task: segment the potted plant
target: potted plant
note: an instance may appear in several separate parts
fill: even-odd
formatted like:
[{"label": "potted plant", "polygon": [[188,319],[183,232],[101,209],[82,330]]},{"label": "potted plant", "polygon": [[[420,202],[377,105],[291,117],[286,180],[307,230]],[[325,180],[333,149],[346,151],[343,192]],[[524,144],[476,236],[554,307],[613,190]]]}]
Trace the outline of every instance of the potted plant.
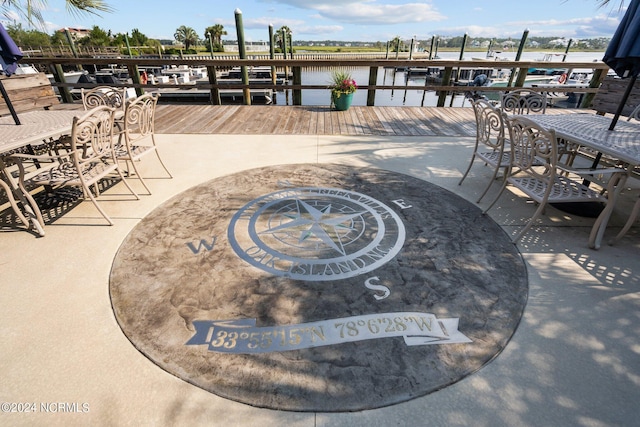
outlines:
[{"label": "potted plant", "polygon": [[357,89],[357,86],[350,73],[343,71],[333,71],[332,76],[332,83],[330,87],[331,91],[331,105],[335,107],[336,110],[341,111],[347,110],[350,106],[352,101],[353,95]]}]

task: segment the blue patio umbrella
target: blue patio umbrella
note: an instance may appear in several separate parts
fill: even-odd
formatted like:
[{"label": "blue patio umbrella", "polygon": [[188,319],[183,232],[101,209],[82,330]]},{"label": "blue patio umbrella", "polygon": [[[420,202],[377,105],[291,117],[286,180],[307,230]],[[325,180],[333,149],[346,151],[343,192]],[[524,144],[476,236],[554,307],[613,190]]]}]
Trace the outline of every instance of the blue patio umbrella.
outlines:
[{"label": "blue patio umbrella", "polygon": [[627,9],[603,57],[603,61],[613,69],[620,78],[630,78],[629,83],[610,126],[608,130],[613,130],[617,121],[632,90],[640,70],[640,0],[632,0]]},{"label": "blue patio umbrella", "polygon": [[[18,61],[24,56],[13,40],[9,35],[4,27],[0,23],[0,58],[3,72],[7,76],[14,74],[18,66]],[[16,124],[19,125],[20,123],[19,119],[4,87],[0,79],[0,91],[11,114]]]}]

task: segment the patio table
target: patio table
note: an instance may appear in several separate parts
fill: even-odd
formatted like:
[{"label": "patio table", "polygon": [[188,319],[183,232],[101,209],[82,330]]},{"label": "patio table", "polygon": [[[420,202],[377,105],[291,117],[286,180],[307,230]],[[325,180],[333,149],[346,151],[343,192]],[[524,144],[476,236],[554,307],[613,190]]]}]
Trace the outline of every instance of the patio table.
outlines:
[{"label": "patio table", "polygon": [[[21,125],[16,125],[11,116],[0,117],[0,175],[9,190],[7,195],[10,200],[17,198],[24,210],[25,215],[31,223],[34,229],[40,236],[44,236],[43,224],[38,220],[38,216],[34,209],[38,209],[34,202],[29,204],[29,199],[33,200],[30,196],[22,193],[16,181],[6,166],[2,156],[16,150],[34,144],[39,144],[48,138],[55,137],[71,132],[73,118],[80,112],[72,110],[38,110],[20,114]],[[24,225],[29,227],[28,223]]]},{"label": "patio table", "polygon": [[[545,128],[554,130],[558,138],[564,139],[607,155],[625,164],[627,172],[631,172],[636,167],[640,165],[640,123],[631,121],[618,122],[614,130],[609,130],[612,118],[589,113],[576,113],[557,115],[550,114],[542,115],[529,115],[523,116]],[[589,239],[589,246],[596,249],[600,247],[601,241],[607,224],[618,196],[626,180],[622,179],[616,186],[615,191],[608,196],[614,199],[610,209],[604,209],[596,220]]]}]

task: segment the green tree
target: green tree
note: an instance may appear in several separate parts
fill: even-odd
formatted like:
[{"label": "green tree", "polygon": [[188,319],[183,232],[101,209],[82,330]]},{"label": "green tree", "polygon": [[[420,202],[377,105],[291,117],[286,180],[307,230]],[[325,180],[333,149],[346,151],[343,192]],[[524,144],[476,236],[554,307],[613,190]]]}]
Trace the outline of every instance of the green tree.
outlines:
[{"label": "green tree", "polygon": [[403,48],[404,44],[398,35],[391,40],[389,45],[391,51],[395,52],[404,50]]},{"label": "green tree", "polygon": [[[39,23],[42,28],[44,25],[44,20],[41,12],[47,8],[47,0],[1,0],[1,8],[4,15],[8,17],[11,11],[14,11],[25,18],[31,24],[35,22]],[[66,7],[68,12],[74,15],[81,15],[86,13],[98,15],[102,12],[110,13],[114,10],[103,0],[66,0]]]},{"label": "green tree", "polygon": [[104,30],[97,26],[93,26],[87,37],[80,38],[76,43],[86,46],[109,46],[112,40],[108,32]]},{"label": "green tree", "polygon": [[146,45],[151,48],[155,51],[157,52],[159,47],[160,49],[162,46],[161,42],[159,40],[155,39],[147,39],[147,41]]},{"label": "green tree", "polygon": [[279,28],[274,35],[276,45],[278,45],[282,52],[284,49],[283,40],[283,36],[282,38],[283,32],[284,32],[287,42],[288,49],[292,48],[291,47],[291,38],[292,32],[290,28],[288,26],[284,25]]},{"label": "green tree", "polygon": [[137,29],[133,29],[131,33],[131,35],[129,39],[131,44],[135,46],[146,46],[148,41],[148,37],[142,33]]},{"label": "green tree", "polygon": [[185,50],[189,50],[192,45],[196,45],[199,39],[197,33],[193,28],[189,27],[183,25],[178,28],[174,34],[174,39],[185,46]]},{"label": "green tree", "polygon": [[221,37],[228,34],[227,32],[221,24],[216,24],[205,29],[205,37],[207,40],[211,34],[212,36],[212,42],[215,44],[220,45],[222,44]]},{"label": "green tree", "polygon": [[19,23],[15,25],[8,25],[6,29],[9,34],[16,44],[23,47],[26,46],[34,47],[41,46],[48,46],[52,43],[49,35],[43,32],[35,30],[24,30],[21,24]]}]

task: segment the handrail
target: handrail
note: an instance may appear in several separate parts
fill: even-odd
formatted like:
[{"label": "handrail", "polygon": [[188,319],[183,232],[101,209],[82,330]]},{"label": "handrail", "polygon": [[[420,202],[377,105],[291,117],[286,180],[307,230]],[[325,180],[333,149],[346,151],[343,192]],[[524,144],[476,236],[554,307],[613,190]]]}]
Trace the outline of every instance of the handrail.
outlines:
[{"label": "handrail", "polygon": [[[299,74],[302,69],[324,67],[342,68],[355,67],[370,67],[369,82],[365,85],[360,84],[359,89],[368,91],[367,105],[375,105],[375,89],[405,90],[407,85],[376,85],[378,69],[382,67],[440,68],[444,70],[441,82],[437,85],[411,86],[411,89],[422,89],[426,91],[436,91],[439,95],[438,106],[444,106],[446,95],[450,93],[462,93],[471,91],[483,93],[504,91],[509,88],[459,85],[453,77],[455,69],[514,69],[519,74],[511,88],[519,88],[524,86],[526,74],[529,68],[539,68],[594,69],[594,75],[588,87],[571,87],[570,92],[587,94],[582,105],[587,106],[609,70],[609,66],[600,61],[588,62],[511,61],[485,60],[371,59],[346,59],[342,57],[331,59],[272,59],[264,55],[253,55],[251,59],[228,58],[217,59],[209,57],[187,58],[80,58],[52,57],[34,57],[26,59],[32,64],[47,66],[53,71],[56,82],[52,84],[58,87],[61,92],[68,92],[69,87],[91,87],[96,86],[91,84],[66,83],[62,74],[62,66],[81,68],[85,65],[126,67],[134,83],[120,86],[135,87],[139,94],[150,86],[140,81],[138,68],[143,66],[156,67],[179,65],[203,66],[207,68],[210,78],[208,84],[199,84],[197,88],[210,90],[212,103],[219,104],[219,89],[243,89],[244,93],[251,89],[283,89],[282,85],[260,82],[219,84],[215,77],[217,70],[239,67],[271,66],[292,71],[294,75]],[[292,84],[287,84],[285,88],[293,91],[294,104],[298,106],[301,102],[301,89],[328,89],[328,85],[318,85],[302,84],[297,81]],[[176,88],[177,84],[154,84],[153,88]],[[549,91],[548,87],[526,87],[530,91],[545,92]],[[67,102],[66,95],[71,99],[70,94],[62,94],[63,101]],[[250,104],[250,100],[245,96],[245,104]],[[558,85],[558,91],[562,91],[562,86]]]}]

